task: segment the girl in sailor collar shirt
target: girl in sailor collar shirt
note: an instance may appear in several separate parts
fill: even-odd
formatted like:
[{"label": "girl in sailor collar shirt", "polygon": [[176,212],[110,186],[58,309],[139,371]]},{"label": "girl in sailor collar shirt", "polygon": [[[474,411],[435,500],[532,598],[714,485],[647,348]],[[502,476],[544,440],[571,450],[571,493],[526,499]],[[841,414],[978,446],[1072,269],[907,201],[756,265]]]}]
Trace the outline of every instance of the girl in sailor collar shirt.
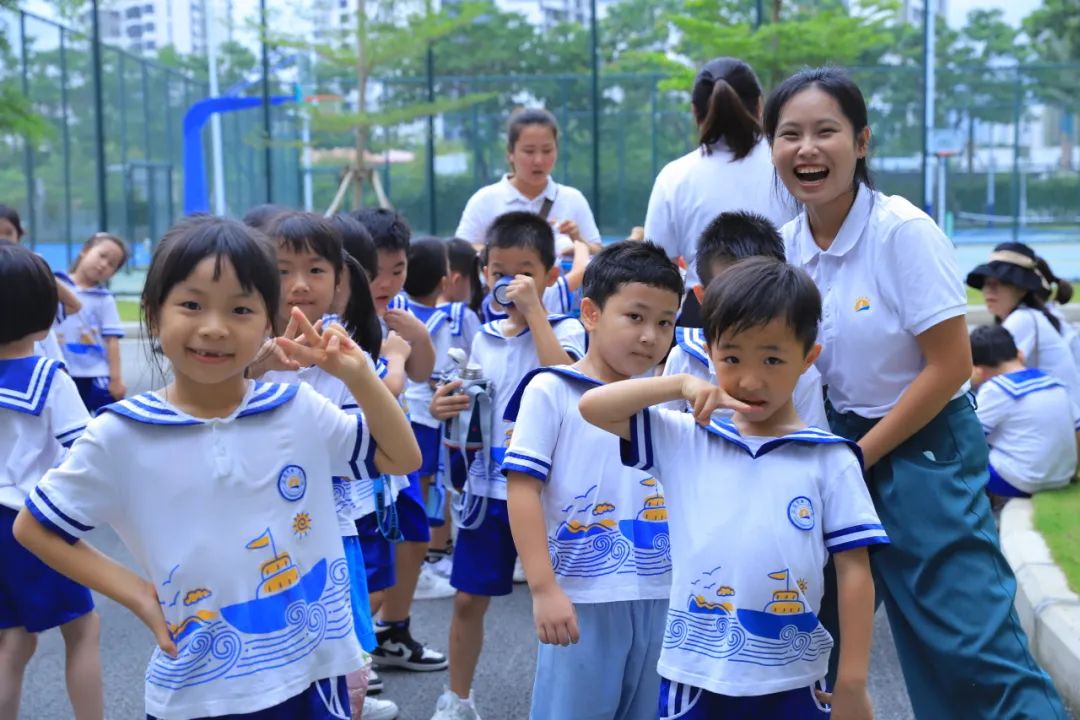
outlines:
[{"label": "girl in sailor collar shirt", "polygon": [[[366,480],[380,473],[407,473],[419,465],[419,452],[405,417],[356,344],[334,328],[320,335],[297,309],[289,324],[300,331],[297,339],[279,338],[278,344],[299,366],[315,365],[344,381],[363,413],[350,416],[307,386],[253,382],[244,376],[274,326],[281,285],[273,254],[259,234],[232,220],[200,216],[183,222],[168,232],[155,251],[142,298],[149,333],[172,366],[174,380],[160,390],[111,405],[90,424],[65,461],[41,480],[15,522],[16,539],[60,572],[126,606],[152,630],[158,646],[147,669],[146,701],[148,716],[178,720],[234,714],[244,718],[279,717],[320,720],[349,718],[344,675],[362,666],[362,655],[352,623],[348,574],[336,518],[331,477],[347,475]],[[98,523],[112,526],[136,559],[143,577],[99,553],[80,539]],[[133,445],[144,449],[134,456],[122,450]]]}]

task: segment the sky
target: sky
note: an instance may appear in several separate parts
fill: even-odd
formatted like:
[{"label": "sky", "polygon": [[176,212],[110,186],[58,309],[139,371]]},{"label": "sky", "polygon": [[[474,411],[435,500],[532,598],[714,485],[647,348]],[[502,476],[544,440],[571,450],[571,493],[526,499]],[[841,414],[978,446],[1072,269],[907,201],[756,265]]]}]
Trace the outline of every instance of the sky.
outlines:
[{"label": "sky", "polygon": [[963,26],[967,15],[971,10],[980,9],[1001,9],[1005,11],[1004,18],[1007,22],[1015,26],[1019,26],[1021,20],[1040,5],[1040,0],[947,0],[947,18],[950,26],[958,28]]}]

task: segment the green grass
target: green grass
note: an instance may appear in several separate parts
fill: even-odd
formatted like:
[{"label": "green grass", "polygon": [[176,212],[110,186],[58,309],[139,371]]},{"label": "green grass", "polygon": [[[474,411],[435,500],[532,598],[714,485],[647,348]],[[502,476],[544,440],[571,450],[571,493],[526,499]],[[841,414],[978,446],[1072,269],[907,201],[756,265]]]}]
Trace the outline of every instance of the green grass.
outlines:
[{"label": "green grass", "polygon": [[119,299],[117,303],[120,317],[122,322],[138,322],[140,318],[139,315],[139,302],[134,300],[127,300]]},{"label": "green grass", "polygon": [[1073,482],[1068,486],[1059,490],[1035,494],[1034,499],[1034,520],[1036,528],[1046,540],[1054,560],[1063,570],[1073,591],[1080,592],[1080,524],[1076,521],[1080,513],[1080,484]]},{"label": "green grass", "polygon": [[980,290],[965,286],[968,305],[976,305],[980,306],[984,304],[983,296]]}]

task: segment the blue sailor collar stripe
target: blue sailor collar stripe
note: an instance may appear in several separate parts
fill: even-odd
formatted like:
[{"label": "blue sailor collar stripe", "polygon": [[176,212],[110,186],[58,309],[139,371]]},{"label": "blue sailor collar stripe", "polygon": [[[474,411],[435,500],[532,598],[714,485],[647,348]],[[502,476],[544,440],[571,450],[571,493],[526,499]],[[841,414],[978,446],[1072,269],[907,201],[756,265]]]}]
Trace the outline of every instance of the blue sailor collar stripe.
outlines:
[{"label": "blue sailor collar stripe", "polygon": [[[149,392],[102,407],[102,412],[111,412],[127,419],[146,424],[173,426],[186,426],[207,424],[213,420],[192,417],[178,412],[154,394]],[[291,400],[299,389],[298,385],[278,383],[265,383],[256,381],[254,389],[246,399],[242,408],[236,415],[237,419],[270,411]]]},{"label": "blue sailor collar stripe", "polygon": [[464,308],[464,304],[460,302],[453,302],[439,306],[438,310],[448,315],[450,331],[452,336],[457,337],[461,336],[463,330]]},{"label": "blue sailor collar stripe", "polygon": [[0,407],[35,416],[40,414],[46,402],[51,385],[57,371],[63,368],[63,363],[45,357],[31,356],[12,360],[0,362]]},{"label": "blue sailor collar stripe", "polygon": [[602,382],[584,374],[569,366],[550,366],[532,370],[526,374],[511,397],[504,413],[504,420],[511,422],[516,422],[525,389],[535,376],[545,373],[551,373],[573,382],[586,384],[592,386],[602,386]]},{"label": "blue sailor collar stripe", "polygon": [[404,293],[400,293],[390,300],[388,304],[388,310],[408,310],[408,299]]},{"label": "blue sailor collar stripe", "polygon": [[55,277],[63,281],[71,287],[81,293],[93,295],[111,295],[111,292],[107,288],[101,287],[79,288],[67,273],[59,272],[54,273]]},{"label": "blue sailor collar stripe", "polygon": [[861,450],[855,442],[846,439],[816,428],[810,427],[769,440],[760,446],[756,453],[746,444],[737,428],[729,418],[713,419],[711,423],[702,429],[741,448],[754,458],[760,457],[771,451],[789,443],[818,444],[843,444],[848,446],[856,456],[861,469],[863,466],[863,458]]},{"label": "blue sailor collar stripe", "polygon": [[1019,399],[1031,393],[1063,386],[1058,379],[1036,368],[1029,368],[1021,371],[996,376],[990,381],[1014,399]]},{"label": "blue sailor collar stripe", "polygon": [[424,323],[429,333],[434,333],[448,318],[446,313],[439,309],[421,305],[410,300],[406,294],[400,293],[388,303],[388,309],[398,309],[407,311]]},{"label": "blue sailor collar stripe", "polygon": [[[501,333],[499,326],[500,320],[493,320],[481,326],[481,331],[488,335],[501,339],[510,339]],[[547,319],[553,327],[563,321],[577,319],[572,316],[564,314],[549,314]],[[516,335],[511,337],[519,337],[528,333],[529,329],[526,327]]]},{"label": "blue sailor collar stripe", "polygon": [[676,327],[676,341],[679,347],[686,353],[700,362],[707,367],[709,366],[709,359],[705,341],[704,330],[700,328],[680,327]]}]

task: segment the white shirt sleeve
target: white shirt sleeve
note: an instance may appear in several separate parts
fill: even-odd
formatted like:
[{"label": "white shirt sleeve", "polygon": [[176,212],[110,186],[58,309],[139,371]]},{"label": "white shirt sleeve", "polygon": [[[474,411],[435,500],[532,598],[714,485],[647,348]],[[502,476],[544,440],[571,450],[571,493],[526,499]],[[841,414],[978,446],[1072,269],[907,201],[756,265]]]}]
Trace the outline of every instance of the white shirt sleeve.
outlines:
[{"label": "white shirt sleeve", "polygon": [[567,319],[556,324],[554,329],[562,347],[574,361],[584,357],[587,349],[587,337],[583,325],[577,319]]},{"label": "white shirt sleeve", "polygon": [[434,348],[436,361],[433,371],[433,375],[439,375],[454,367],[455,363],[449,356],[449,350],[451,346],[451,333],[449,320],[442,323],[431,336],[432,342]]},{"label": "white shirt sleeve", "polygon": [[[676,344],[671,350],[666,361],[662,374],[666,376],[686,373],[709,380],[707,368]],[[685,400],[677,399],[659,405],[665,409],[680,412],[688,411],[688,404]]]},{"label": "white shirt sleeve", "polygon": [[484,200],[486,188],[481,188],[468,200],[464,209],[457,229],[454,236],[474,244],[479,244],[485,241],[485,233],[493,218],[487,215]]},{"label": "white shirt sleeve", "polygon": [[466,348],[471,351],[473,340],[481,329],[481,322],[479,317],[475,311],[468,307],[464,307],[462,316],[461,327],[461,334],[464,339]]},{"label": "white shirt sleeve", "polygon": [[[590,207],[587,200],[583,194],[575,189],[574,215],[573,219],[578,226],[582,238],[587,242],[594,244],[601,242],[601,235]],[[563,186],[565,191],[566,186]]]},{"label": "white shirt sleeve", "polygon": [[669,257],[673,259],[684,255],[678,235],[673,225],[673,221],[670,202],[667,191],[667,187],[671,180],[667,166],[657,175],[648,204],[644,227],[644,238],[663,248]]},{"label": "white shirt sleeve", "polygon": [[542,301],[546,310],[550,313],[557,314],[565,314],[570,312],[570,294],[568,283],[565,276],[559,276],[556,281],[551,285],[544,289]]},{"label": "white shirt sleeve", "polygon": [[371,435],[362,412],[347,413],[328,399],[322,396],[307,385],[301,385],[293,402],[308,402],[312,416],[308,427],[317,428],[324,439],[333,476],[361,479],[375,478],[380,474],[375,465],[376,444]]},{"label": "white shirt sleeve", "polygon": [[644,409],[630,419],[630,441],[620,441],[622,464],[653,474],[665,487],[672,486],[686,476],[686,454],[696,441],[701,442],[703,438],[694,438],[698,428],[691,414],[651,407]]},{"label": "white shirt sleeve", "polygon": [[821,495],[824,506],[822,510],[822,529],[826,547],[831,554],[869,545],[890,543],[888,537],[875,510],[858,460],[853,452],[845,446],[830,446],[830,454],[838,458],[835,469],[830,467],[825,474]]},{"label": "white shirt sleeve", "polygon": [[987,437],[991,436],[1008,414],[1012,406],[1012,401],[1006,393],[1000,391],[993,382],[985,382],[978,390],[976,394],[976,414],[982,426],[983,432]]},{"label": "white shirt sleeve", "polygon": [[920,217],[905,222],[896,228],[892,237],[888,239],[883,258],[887,264],[887,271],[892,282],[882,287],[899,316],[901,326],[913,335],[918,335],[945,320],[966,314],[966,294],[960,281],[953,248],[950,242],[933,221],[927,217]]},{"label": "white shirt sleeve", "polygon": [[550,373],[541,373],[530,378],[523,393],[510,445],[506,452],[502,467],[503,473],[513,471],[520,472],[546,482],[551,470],[551,463],[564,414],[559,402],[557,384],[562,381]]},{"label": "white shirt sleeve", "polygon": [[125,491],[126,478],[122,461],[123,453],[110,443],[110,424],[122,422],[108,415],[93,420],[58,467],[48,471],[27,498],[27,508],[41,524],[61,536],[70,543],[74,543],[99,525],[111,525],[123,508],[119,498]]},{"label": "white shirt sleeve", "polygon": [[1038,319],[1034,311],[1029,311],[1024,308],[1019,308],[1011,313],[1002,321],[1002,325],[1013,337],[1016,348],[1023,353],[1025,363],[1033,360],[1039,360],[1036,356],[1036,348],[1038,333]]},{"label": "white shirt sleeve", "polygon": [[102,337],[124,337],[124,331],[119,317],[117,304],[114,296],[110,293],[102,297],[100,302],[101,318],[101,333]]},{"label": "white shirt sleeve", "polygon": [[794,390],[793,397],[793,404],[800,417],[807,425],[828,431],[829,426],[824,404],[824,395],[820,372],[812,365],[800,378]]},{"label": "white shirt sleeve", "polygon": [[69,447],[81,436],[90,420],[90,416],[79,394],[74,382],[66,372],[58,370],[53,377],[49,400],[50,425],[53,435],[62,446]]}]

